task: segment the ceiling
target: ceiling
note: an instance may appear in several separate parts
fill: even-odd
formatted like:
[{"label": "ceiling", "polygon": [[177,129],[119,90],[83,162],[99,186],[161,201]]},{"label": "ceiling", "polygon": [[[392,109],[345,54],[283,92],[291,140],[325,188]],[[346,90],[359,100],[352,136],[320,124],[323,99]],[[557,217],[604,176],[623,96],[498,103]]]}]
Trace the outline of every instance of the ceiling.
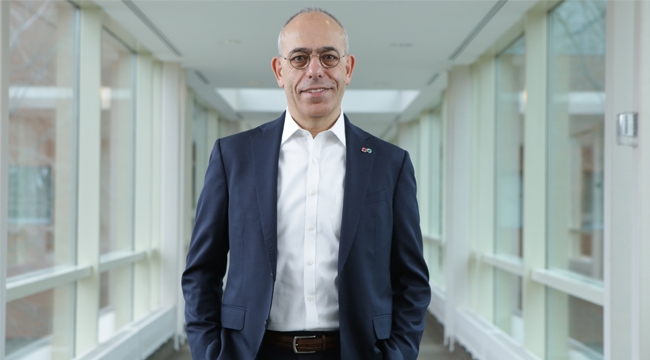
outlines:
[{"label": "ceiling", "polygon": [[[356,101],[364,101],[363,106],[347,105],[356,112],[347,111],[344,98],[343,108],[353,122],[378,136],[390,138],[394,132],[396,122],[410,119],[439,101],[441,92],[446,86],[446,71],[459,64],[470,64],[523,16],[537,2],[531,0],[365,1],[216,1],[94,0],[100,7],[158,58],[167,61],[180,62],[187,71],[187,83],[208,103],[215,107],[223,117],[236,121],[244,121],[250,126],[276,118],[286,104],[278,102],[275,106],[244,107],[227,102],[234,90],[249,94],[280,91],[271,70],[271,58],[277,54],[277,37],[282,26],[290,16],[305,6],[320,6],[335,15],[345,27],[350,39],[350,52],[356,56],[357,62],[352,81],[348,88]],[[406,93],[413,99],[409,104],[390,109],[384,105],[386,95]]]}]

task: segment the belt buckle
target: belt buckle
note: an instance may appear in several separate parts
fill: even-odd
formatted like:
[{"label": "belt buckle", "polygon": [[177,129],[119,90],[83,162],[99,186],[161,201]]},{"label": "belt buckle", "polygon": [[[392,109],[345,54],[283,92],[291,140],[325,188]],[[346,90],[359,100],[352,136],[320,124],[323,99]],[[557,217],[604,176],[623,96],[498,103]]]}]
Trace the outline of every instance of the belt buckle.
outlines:
[{"label": "belt buckle", "polygon": [[300,339],[312,339],[317,337],[314,335],[310,336],[294,336],[293,339],[292,346],[293,344],[293,349],[294,353],[299,354],[315,353],[317,351],[299,351],[297,348],[297,340]]}]

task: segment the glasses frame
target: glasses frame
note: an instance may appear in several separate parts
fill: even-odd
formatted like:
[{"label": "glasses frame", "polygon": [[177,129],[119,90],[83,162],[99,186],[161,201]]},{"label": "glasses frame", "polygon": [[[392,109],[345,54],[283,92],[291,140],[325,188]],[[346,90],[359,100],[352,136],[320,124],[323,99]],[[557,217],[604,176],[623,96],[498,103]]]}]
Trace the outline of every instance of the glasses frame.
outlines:
[{"label": "glasses frame", "polygon": [[[348,54],[341,55],[336,49],[330,49],[332,48],[321,51],[321,52],[317,54],[309,54],[303,50],[298,50],[290,53],[288,58],[280,55],[281,58],[288,61],[291,65],[293,67],[298,70],[304,70],[310,66],[312,57],[317,56],[322,67],[327,69],[336,67],[340,63],[341,59],[348,55]],[[292,63],[291,58],[293,55],[300,52],[304,52],[307,57],[308,55],[308,60],[305,66],[301,67],[297,67]],[[335,52],[339,58],[336,64],[332,65],[333,66],[328,66],[324,64],[321,56],[326,53],[331,51]]]}]

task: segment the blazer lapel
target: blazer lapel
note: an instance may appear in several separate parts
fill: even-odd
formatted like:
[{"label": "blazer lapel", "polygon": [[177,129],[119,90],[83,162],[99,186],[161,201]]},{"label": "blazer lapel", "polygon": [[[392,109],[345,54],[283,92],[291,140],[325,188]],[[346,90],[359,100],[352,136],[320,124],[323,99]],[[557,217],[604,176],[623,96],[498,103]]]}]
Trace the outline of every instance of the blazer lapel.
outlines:
[{"label": "blazer lapel", "polygon": [[276,275],[277,253],[277,189],[278,165],[280,144],[285,115],[284,114],[281,117],[260,127],[258,132],[254,133],[251,137],[251,151],[255,172],[255,189],[257,197],[262,227],[262,231],[274,280]]},{"label": "blazer lapel", "polygon": [[373,167],[376,155],[376,152],[362,152],[362,148],[373,148],[374,144],[369,135],[351,124],[346,115],[345,119],[346,141],[346,165],[345,184],[339,249],[338,272],[340,275],[350,251],[356,231],[360,217],[364,200],[371,177]]}]

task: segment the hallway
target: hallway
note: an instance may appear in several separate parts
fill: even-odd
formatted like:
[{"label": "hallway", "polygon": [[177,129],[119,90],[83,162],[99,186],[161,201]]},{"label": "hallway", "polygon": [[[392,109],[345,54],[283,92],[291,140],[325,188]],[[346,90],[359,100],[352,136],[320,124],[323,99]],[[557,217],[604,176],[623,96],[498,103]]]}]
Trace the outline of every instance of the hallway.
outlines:
[{"label": "hallway", "polygon": [[[534,360],[650,360],[650,279],[650,217],[650,60],[650,0],[281,1],[79,0],[0,0],[0,360],[190,360],[189,345],[174,350],[174,342],[186,338],[182,275],[192,263],[189,246],[219,247],[213,252],[200,251],[219,279],[228,255],[246,254],[231,262],[239,268],[278,280],[280,243],[273,252],[274,218],[294,224],[299,261],[305,300],[315,306],[322,272],[330,268],[339,253],[363,280],[348,281],[356,304],[374,306],[373,313],[388,314],[366,293],[387,288],[376,271],[391,271],[391,290],[396,270],[427,266],[431,296],[428,308],[444,325],[429,317],[419,359]],[[284,140],[278,132],[263,148],[246,147],[229,136],[244,132],[259,137],[258,126],[279,117],[302,96],[329,96],[329,86],[305,89],[289,86],[273,70],[274,63],[298,78],[312,67],[328,77],[337,96],[327,111],[373,136],[360,145],[340,134],[336,157],[303,148],[295,169],[310,169],[298,186],[273,187],[281,179],[279,154]],[[280,28],[299,10],[319,3],[344,26],[345,43],[340,37],[315,44],[282,43]],[[305,214],[279,215],[273,193],[305,199]],[[203,204],[219,208],[213,235],[196,242]],[[269,299],[268,283],[263,297],[238,294],[239,285],[219,295],[236,306]],[[228,182],[206,177],[213,152],[220,154]],[[415,181],[381,172],[398,159],[384,149],[403,148],[401,173]],[[386,215],[410,220],[410,242],[399,236],[405,221],[383,220]],[[341,229],[360,229],[369,236],[341,236]],[[348,169],[366,179],[345,183]],[[295,53],[313,49],[306,66]],[[403,211],[401,194],[409,194],[411,211]],[[442,338],[459,344],[452,354]],[[245,147],[224,151],[226,142]],[[354,249],[361,263],[346,258]],[[238,309],[237,323],[250,316]],[[295,125],[304,114],[291,111]],[[225,281],[205,282],[207,290]],[[401,183],[418,188],[404,193]],[[343,243],[360,237],[370,241]],[[345,340],[359,341],[356,332]],[[324,208],[328,216],[313,215]]]},{"label": "hallway", "polygon": [[[424,333],[420,351],[419,360],[471,360],[472,356],[459,345],[455,346],[455,351],[451,354],[443,344],[444,327],[432,316],[427,314],[427,326]],[[172,343],[170,340],[151,356],[147,360],[191,360],[191,355],[187,344],[181,348],[179,352],[174,352]]]}]

